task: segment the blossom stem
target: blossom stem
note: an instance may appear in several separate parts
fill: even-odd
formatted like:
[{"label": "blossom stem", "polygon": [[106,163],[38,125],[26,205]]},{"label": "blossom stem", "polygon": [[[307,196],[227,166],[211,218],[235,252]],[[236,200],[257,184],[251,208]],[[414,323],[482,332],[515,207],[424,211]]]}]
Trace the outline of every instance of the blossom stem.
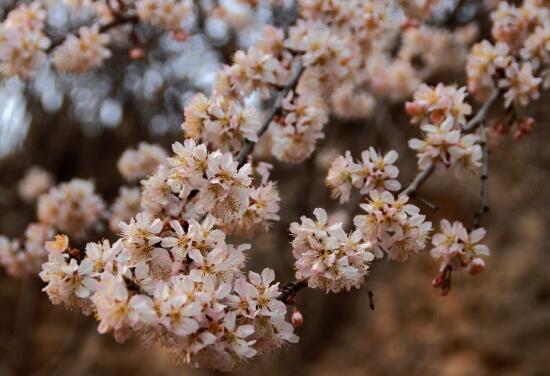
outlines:
[{"label": "blossom stem", "polygon": [[[257,133],[259,139],[267,130],[274,117],[279,114],[282,108],[282,101],[288,94],[292,90],[296,87],[305,69],[300,58],[294,59],[293,68],[293,75],[289,82],[282,90],[278,92],[273,101],[270,109],[263,121],[260,128]],[[241,150],[236,158],[240,168],[246,162],[247,158],[252,152],[256,143],[246,140]]]}]

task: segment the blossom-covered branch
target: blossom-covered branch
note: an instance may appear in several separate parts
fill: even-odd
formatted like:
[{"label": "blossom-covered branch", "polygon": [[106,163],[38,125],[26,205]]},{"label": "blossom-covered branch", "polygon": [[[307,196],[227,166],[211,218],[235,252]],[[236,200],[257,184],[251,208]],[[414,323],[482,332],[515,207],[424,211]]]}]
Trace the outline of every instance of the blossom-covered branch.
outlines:
[{"label": "blossom-covered branch", "polygon": [[[28,226],[22,241],[0,237],[0,262],[14,277],[39,273],[51,302],[94,315],[100,333],[111,332],[119,342],[133,335],[150,342],[155,340],[188,364],[229,371],[257,354],[299,341],[293,329],[304,321],[296,306],[296,294],[306,287],[336,293],[364,286],[376,262],[387,261],[403,263],[427,250],[439,263],[439,273],[432,283],[447,295],[453,273],[463,269],[474,275],[484,270],[489,248],[481,242],[487,232],[478,225],[488,205],[488,152],[486,128],[496,122],[501,129],[514,127],[521,137],[532,129],[532,121],[523,114],[523,108],[539,97],[539,86],[550,73],[550,12],[544,0],[527,0],[519,7],[502,1],[492,13],[492,39],[474,43],[478,31],[474,24],[451,31],[431,26],[428,21],[437,9],[437,1],[419,2],[365,0],[299,0],[299,18],[286,31],[267,25],[252,46],[235,52],[232,64],[219,67],[208,95],[196,93],[184,104],[183,140],[174,142],[170,154],[158,146],[142,143],[123,152],[117,166],[126,183],[110,206],[96,191],[93,182],[77,179],[55,185],[47,171],[34,170],[20,183],[20,196],[28,202],[37,201],[37,222]],[[399,154],[394,150],[382,151],[368,144],[358,156],[346,151],[330,161],[326,179],[332,197],[345,204],[354,195],[362,195],[361,209],[348,226],[320,207],[304,214],[289,226],[296,281],[281,288],[270,267],[258,273],[246,269],[246,259],[252,253],[250,244],[232,244],[231,235],[247,237],[266,231],[279,217],[281,197],[270,173],[274,166],[261,160],[270,156],[282,162],[299,163],[312,156],[331,118],[344,121],[370,118],[380,102],[402,102],[412,96],[405,109],[420,135],[407,143],[416,153],[419,172],[405,187],[399,177]],[[47,6],[36,2],[13,9],[1,26],[0,72],[31,79],[52,52],[53,65],[59,72],[78,73],[100,68],[110,55],[110,36],[122,23],[144,23],[180,34],[183,20],[193,12],[189,2],[172,0],[139,0],[121,11],[107,7],[109,20],[93,22],[54,46],[46,35]],[[458,221],[441,220],[435,235],[430,217],[410,202],[431,175],[452,170],[475,173],[482,169],[482,207],[471,230]],[[461,71],[466,66],[467,86],[423,83],[444,70]],[[471,98],[483,103],[473,117]],[[261,99],[270,103],[266,111],[259,109]]]},{"label": "blossom-covered branch", "polygon": [[[295,89],[305,69],[300,59],[301,58],[296,58],[295,62],[292,66],[292,77],[289,82],[275,97],[269,111],[262,122],[257,134],[258,139],[265,133],[273,120],[281,111],[284,98],[290,93],[290,91]],[[246,139],[241,150],[236,158],[240,166],[246,162],[248,156],[253,150],[255,144],[256,143]]]}]

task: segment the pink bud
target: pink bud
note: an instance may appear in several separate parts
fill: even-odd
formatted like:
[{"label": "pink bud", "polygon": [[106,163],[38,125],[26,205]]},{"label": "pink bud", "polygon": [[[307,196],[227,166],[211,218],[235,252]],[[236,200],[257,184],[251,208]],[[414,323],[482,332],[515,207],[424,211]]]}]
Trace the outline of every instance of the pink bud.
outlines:
[{"label": "pink bud", "polygon": [[303,323],[303,316],[300,311],[295,308],[292,314],[291,319],[292,324],[295,328],[301,326]]},{"label": "pink bud", "polygon": [[474,258],[471,263],[470,266],[469,271],[471,275],[473,275],[481,273],[485,268],[485,262],[480,258]]},{"label": "pink bud", "polygon": [[444,279],[443,273],[439,273],[433,280],[432,283],[433,287],[437,288],[441,286],[443,283],[443,277]]},{"label": "pink bud", "polygon": [[421,106],[414,102],[406,102],[405,107],[405,109],[408,114],[413,116],[418,114],[420,113],[422,109]]},{"label": "pink bud", "polygon": [[189,38],[189,34],[185,29],[182,29],[178,30],[172,31],[172,35],[173,39],[179,42],[184,42]]},{"label": "pink bud", "polygon": [[144,55],[145,57],[145,52],[143,48],[137,47],[131,49],[129,54],[131,59],[134,60],[138,60],[143,59]]}]

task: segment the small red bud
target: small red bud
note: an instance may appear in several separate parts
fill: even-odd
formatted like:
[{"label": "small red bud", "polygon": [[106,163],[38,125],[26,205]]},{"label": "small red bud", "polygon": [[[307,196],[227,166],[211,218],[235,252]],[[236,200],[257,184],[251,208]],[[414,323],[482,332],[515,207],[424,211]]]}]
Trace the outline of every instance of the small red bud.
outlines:
[{"label": "small red bud", "polygon": [[298,309],[294,308],[294,310],[292,314],[291,319],[292,324],[295,328],[300,326],[303,324],[304,318],[303,320],[303,316],[301,313]]},{"label": "small red bud", "polygon": [[173,39],[179,42],[185,42],[189,37],[189,33],[184,29],[179,29],[181,30],[176,30],[171,33]]},{"label": "small red bud", "polygon": [[143,48],[139,47],[135,47],[130,50],[129,55],[132,60],[140,60],[144,58],[145,54],[145,52]]},{"label": "small red bud", "polygon": [[418,114],[422,111],[421,106],[414,102],[406,102],[405,107],[405,109],[408,114],[413,116]]},{"label": "small red bud", "polygon": [[437,288],[441,286],[443,282],[444,276],[443,278],[443,273],[439,273],[433,280],[432,283],[433,287]]},{"label": "small red bud", "polygon": [[469,272],[471,275],[475,275],[481,273],[485,268],[485,262],[480,258],[474,258],[471,263],[470,265]]}]

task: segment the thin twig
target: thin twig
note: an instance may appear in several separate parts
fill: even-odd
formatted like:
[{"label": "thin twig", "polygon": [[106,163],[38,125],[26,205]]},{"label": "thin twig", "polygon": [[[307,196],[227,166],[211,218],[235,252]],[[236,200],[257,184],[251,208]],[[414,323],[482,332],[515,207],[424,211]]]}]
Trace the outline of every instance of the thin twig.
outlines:
[{"label": "thin twig", "polygon": [[[293,68],[294,74],[289,82],[282,90],[278,92],[273,101],[273,103],[268,113],[265,117],[257,134],[259,139],[267,130],[274,117],[279,114],[282,108],[282,102],[289,92],[295,88],[298,83],[301,76],[305,69],[301,61],[301,58],[297,57],[293,64]],[[254,149],[255,143],[247,140],[244,143],[243,147],[236,158],[240,167],[246,162],[248,155],[250,155]]]},{"label": "thin twig", "polygon": [[401,193],[407,195],[412,198],[416,196],[418,191],[420,187],[430,176],[434,172],[435,168],[434,164],[432,162],[429,167],[419,172],[413,180]]},{"label": "thin twig", "polygon": [[484,103],[477,113],[466,125],[463,130],[464,133],[471,133],[477,129],[480,125],[486,118],[488,113],[492,106],[496,101],[499,98],[500,92],[499,90],[494,90],[491,95]]},{"label": "thin twig", "polygon": [[370,309],[374,311],[375,307],[374,302],[374,295],[372,291],[373,290],[368,290],[368,295],[369,305]]},{"label": "thin twig", "polygon": [[294,304],[294,299],[297,293],[303,288],[307,287],[307,283],[304,279],[300,281],[296,281],[289,283],[282,288],[281,293],[278,299],[288,305]]},{"label": "thin twig", "polygon": [[437,205],[434,204],[424,197],[417,194],[416,198],[426,205],[428,208],[435,212],[439,209]]},{"label": "thin twig", "polygon": [[474,219],[474,229],[480,227],[482,218],[485,213],[489,211],[488,199],[489,199],[488,181],[489,171],[489,150],[486,137],[486,132],[485,127],[481,126],[480,131],[481,136],[482,160],[481,190],[482,203],[479,211],[475,214]]},{"label": "thin twig", "polygon": [[[105,24],[100,27],[99,30],[100,33],[104,33],[108,31],[113,28],[127,24],[136,24],[139,20],[137,16],[120,16],[116,15],[116,18],[108,23]],[[48,49],[46,49],[46,52],[49,53],[59,46],[64,42],[66,38],[61,39],[52,43]]]}]

